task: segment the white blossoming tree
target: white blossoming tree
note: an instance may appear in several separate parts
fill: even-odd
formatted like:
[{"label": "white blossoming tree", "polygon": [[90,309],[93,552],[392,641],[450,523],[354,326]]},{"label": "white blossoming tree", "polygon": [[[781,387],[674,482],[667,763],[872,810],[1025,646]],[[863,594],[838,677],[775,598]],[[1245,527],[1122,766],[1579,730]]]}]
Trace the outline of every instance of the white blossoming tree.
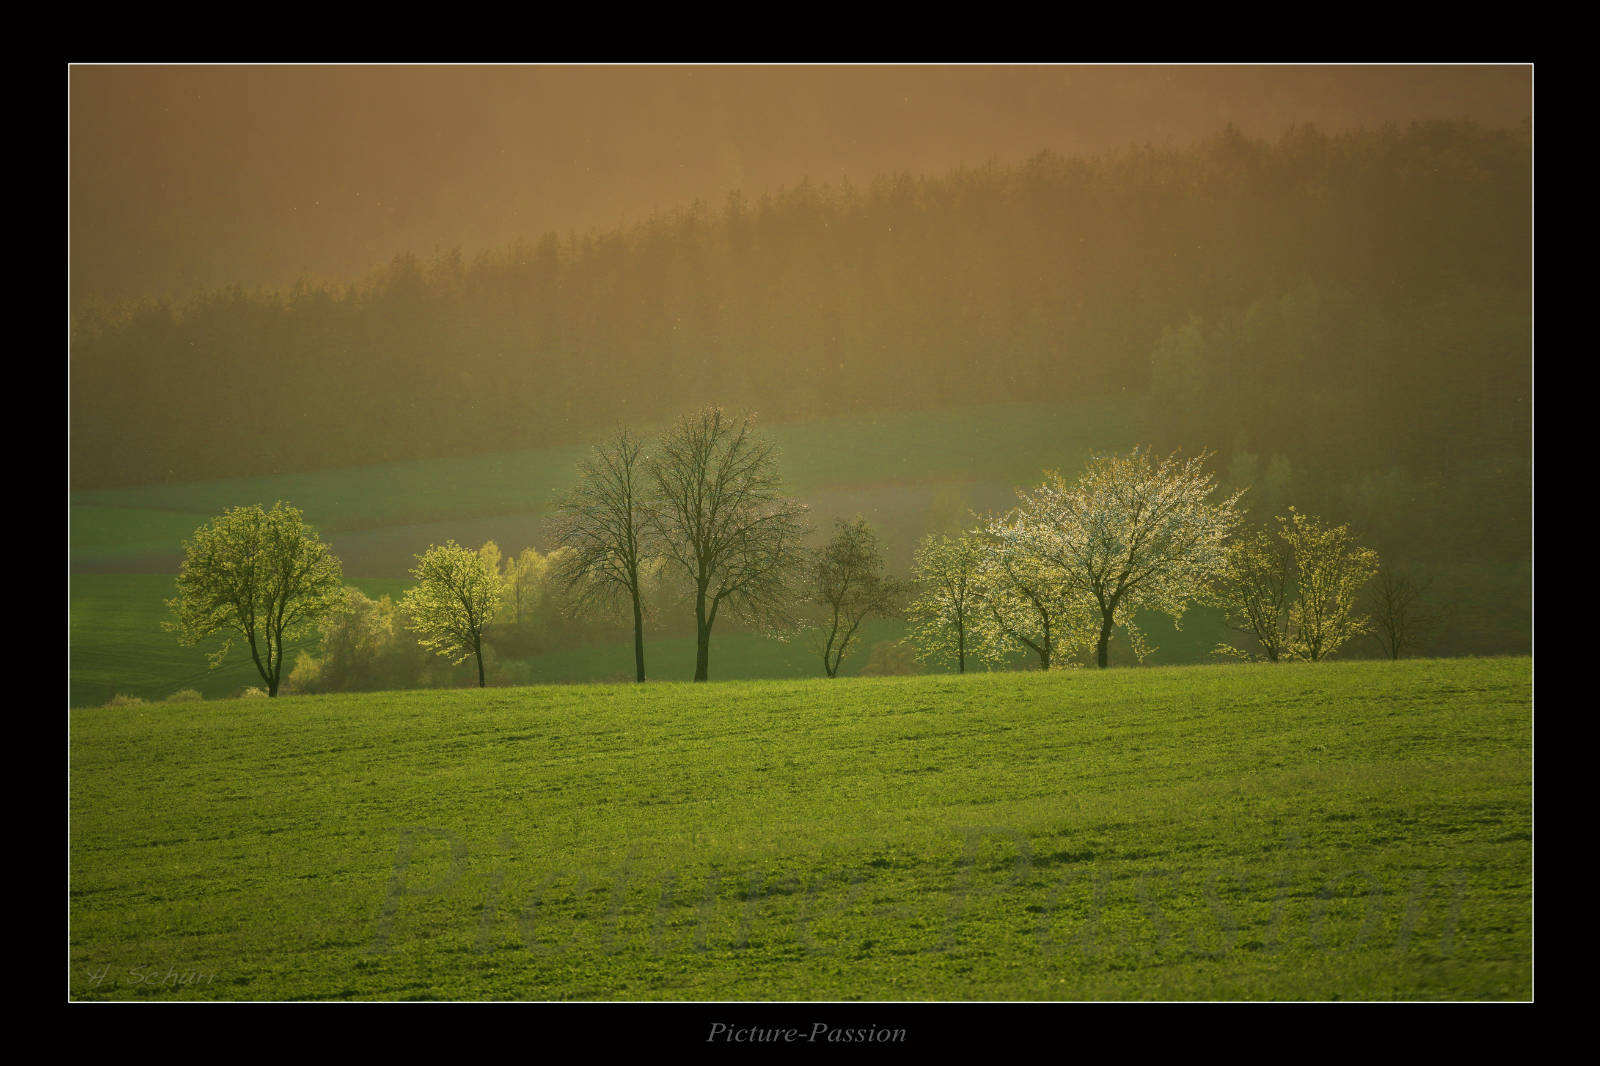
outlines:
[{"label": "white blossoming tree", "polygon": [[1087,604],[1061,573],[1026,546],[1028,538],[1022,533],[1026,517],[1019,510],[991,521],[987,528],[975,578],[976,609],[972,623],[982,657],[991,662],[1001,662],[1021,651],[1038,656],[1041,669],[1064,666],[1094,642],[1094,618]]},{"label": "white blossoming tree", "polygon": [[1243,489],[1215,503],[1216,479],[1204,470],[1205,454],[1184,460],[1175,454],[1159,461],[1137,448],[1127,456],[1097,455],[1074,483],[1053,472],[1035,489],[1018,492],[1022,502],[1008,521],[990,524],[990,533],[1001,547],[1001,554],[1026,560],[1052,579],[1072,602],[1091,611],[1098,625],[1094,645],[1098,666],[1107,667],[1109,645],[1115,631],[1121,627],[1140,658],[1148,651],[1142,636],[1132,624],[1137,610],[1165,613],[1178,623],[1192,598],[1201,596],[1224,571],[1227,540],[1239,521],[1238,504]]}]

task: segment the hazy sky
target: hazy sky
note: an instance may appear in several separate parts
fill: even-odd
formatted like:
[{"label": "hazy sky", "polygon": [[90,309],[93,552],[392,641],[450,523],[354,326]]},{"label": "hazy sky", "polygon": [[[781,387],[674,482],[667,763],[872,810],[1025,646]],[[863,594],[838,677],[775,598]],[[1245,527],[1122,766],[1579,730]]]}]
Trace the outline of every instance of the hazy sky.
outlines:
[{"label": "hazy sky", "polygon": [[941,174],[958,165],[1018,161],[1042,149],[1094,152],[1135,142],[1182,143],[1215,133],[1228,121],[1253,134],[1275,137],[1293,122],[1310,122],[1327,131],[1412,119],[1469,117],[1491,126],[1514,126],[1532,118],[1531,67],[1088,67],[1070,66],[858,67],[250,67],[77,66],[69,68],[71,281],[74,297],[180,297],[203,285],[286,285],[302,273],[318,280],[349,280],[401,252],[460,247],[467,255],[545,233],[612,227],[703,198],[718,204],[733,187],[752,197],[801,181],[868,183],[876,175],[897,170]]}]

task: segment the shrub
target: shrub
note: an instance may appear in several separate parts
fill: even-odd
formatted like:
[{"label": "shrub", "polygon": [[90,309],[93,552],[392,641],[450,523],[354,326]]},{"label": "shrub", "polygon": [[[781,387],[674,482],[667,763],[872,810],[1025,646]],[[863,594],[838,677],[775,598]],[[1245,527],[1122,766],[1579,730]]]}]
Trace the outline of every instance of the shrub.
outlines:
[{"label": "shrub", "polygon": [[186,688],[173,693],[165,699],[165,703],[182,703],[203,701],[204,697],[199,691],[191,688]]},{"label": "shrub", "polygon": [[107,707],[126,707],[144,705],[147,701],[139,697],[118,693],[104,705]]}]

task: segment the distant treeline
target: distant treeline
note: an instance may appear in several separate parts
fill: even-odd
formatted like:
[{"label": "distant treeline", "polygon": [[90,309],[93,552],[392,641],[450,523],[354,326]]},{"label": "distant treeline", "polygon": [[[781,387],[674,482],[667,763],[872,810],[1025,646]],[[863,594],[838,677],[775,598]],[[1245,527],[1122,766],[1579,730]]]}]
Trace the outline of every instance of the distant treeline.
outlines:
[{"label": "distant treeline", "polygon": [[1451,475],[1465,464],[1521,463],[1530,448],[1531,135],[1449,122],[1331,136],[1299,127],[1268,143],[1229,130],[1192,148],[1137,148],[1093,159],[1042,154],[1019,166],[992,165],[939,177],[888,176],[864,188],[803,185],[750,203],[735,196],[608,232],[519,243],[468,262],[455,252],[403,256],[354,285],[205,292],[179,307],[162,303],[76,309],[70,358],[72,485],[84,488],[288,471],[585,441],[620,422],[650,423],[707,400],[760,411],[764,424],[858,411],[1121,394],[1151,398],[1162,444],[1284,456],[1333,476],[1400,467]]}]

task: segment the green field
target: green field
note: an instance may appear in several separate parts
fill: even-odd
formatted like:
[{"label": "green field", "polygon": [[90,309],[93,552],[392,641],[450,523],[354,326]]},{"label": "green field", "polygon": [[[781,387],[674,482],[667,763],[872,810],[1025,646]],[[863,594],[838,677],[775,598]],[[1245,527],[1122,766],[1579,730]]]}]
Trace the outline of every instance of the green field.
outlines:
[{"label": "green field", "polygon": [[80,709],[70,713],[70,995],[76,999],[970,1000],[1187,999],[1529,1000],[1532,993],[1531,663],[1526,658],[1196,667],[827,680],[555,686]]}]

